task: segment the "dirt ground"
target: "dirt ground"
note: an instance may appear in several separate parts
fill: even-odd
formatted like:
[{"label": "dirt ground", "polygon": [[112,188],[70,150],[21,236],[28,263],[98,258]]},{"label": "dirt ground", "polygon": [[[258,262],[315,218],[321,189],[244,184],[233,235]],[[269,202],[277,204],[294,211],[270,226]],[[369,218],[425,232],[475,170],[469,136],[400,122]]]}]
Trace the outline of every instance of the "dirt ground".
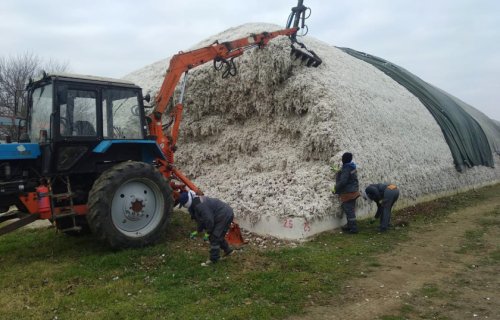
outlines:
[{"label": "dirt ground", "polygon": [[347,284],[342,290],[342,296],[327,306],[314,306],[307,309],[306,316],[290,318],[294,319],[465,319],[500,319],[500,269],[499,265],[500,245],[500,194],[487,202],[451,213],[446,219],[423,227],[410,228],[410,240],[388,253],[378,256],[378,265],[370,267],[357,278]]}]

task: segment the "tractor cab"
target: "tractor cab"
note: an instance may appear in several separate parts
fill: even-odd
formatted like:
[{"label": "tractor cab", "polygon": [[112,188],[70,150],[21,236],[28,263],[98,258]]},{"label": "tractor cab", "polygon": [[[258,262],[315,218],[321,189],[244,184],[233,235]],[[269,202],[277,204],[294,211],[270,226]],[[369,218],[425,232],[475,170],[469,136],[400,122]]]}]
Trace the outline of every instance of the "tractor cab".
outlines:
[{"label": "tractor cab", "polygon": [[29,134],[32,141],[42,143],[57,141],[117,139],[144,139],[144,117],[141,88],[130,82],[121,80],[86,76],[74,76],[66,74],[51,74],[29,84]]},{"label": "tractor cab", "polygon": [[[42,174],[47,175],[70,172],[77,173],[102,171],[95,167],[110,162],[120,162],[126,159],[133,159],[142,160],[140,148],[128,148],[124,146],[128,143],[133,144],[144,139],[146,135],[146,128],[142,92],[141,88],[128,81],[96,77],[65,74],[45,74],[41,79],[29,83],[28,88],[27,134],[20,138],[21,142],[29,142],[39,144],[42,163]],[[108,153],[100,152],[116,144],[112,157]],[[135,152],[136,156],[130,156]]]}]

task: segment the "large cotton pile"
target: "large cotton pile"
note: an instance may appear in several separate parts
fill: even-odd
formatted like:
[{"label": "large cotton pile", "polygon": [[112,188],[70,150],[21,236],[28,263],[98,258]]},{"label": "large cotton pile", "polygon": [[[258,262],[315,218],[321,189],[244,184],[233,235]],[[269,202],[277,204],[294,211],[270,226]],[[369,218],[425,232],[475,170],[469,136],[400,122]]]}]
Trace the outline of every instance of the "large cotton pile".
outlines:
[{"label": "large cotton pile", "polygon": [[[208,195],[220,198],[232,205],[239,223],[250,230],[287,238],[303,238],[342,224],[338,200],[329,191],[335,180],[330,165],[339,162],[343,151],[351,151],[358,166],[361,187],[370,183],[389,182],[397,184],[401,191],[399,206],[404,206],[423,200],[494,182],[500,180],[499,157],[495,155],[496,168],[475,167],[462,173],[456,172],[449,148],[437,123],[420,101],[393,80],[369,64],[356,59],[328,44],[306,37],[303,41],[324,60],[320,68],[308,68],[289,58],[289,39],[282,37],[271,41],[267,48],[250,51],[237,59],[238,75],[225,79],[209,63],[190,72],[185,100],[185,111],[176,158],[177,165],[186,174]],[[167,59],[133,72],[126,77],[154,94],[161,84],[169,63]],[[280,26],[261,24],[247,24],[216,35],[194,47],[207,46],[216,40],[225,41],[247,36],[251,33],[278,30]],[[374,205],[358,200],[357,215],[362,216],[374,211]]]}]

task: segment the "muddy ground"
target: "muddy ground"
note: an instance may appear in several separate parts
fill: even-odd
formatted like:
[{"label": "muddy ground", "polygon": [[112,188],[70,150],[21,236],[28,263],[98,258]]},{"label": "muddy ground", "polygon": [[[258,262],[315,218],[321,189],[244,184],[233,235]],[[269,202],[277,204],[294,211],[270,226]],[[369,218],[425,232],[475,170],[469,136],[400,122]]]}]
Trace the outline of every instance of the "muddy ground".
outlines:
[{"label": "muddy ground", "polygon": [[[388,320],[403,319],[500,319],[500,194],[482,203],[453,212],[444,219],[409,228],[411,240],[404,243],[391,252],[378,256],[378,263],[368,267],[359,277],[347,283],[342,290],[342,296],[326,306],[314,306],[307,309],[306,315],[291,319],[384,319]],[[406,214],[412,214],[410,209]]]}]

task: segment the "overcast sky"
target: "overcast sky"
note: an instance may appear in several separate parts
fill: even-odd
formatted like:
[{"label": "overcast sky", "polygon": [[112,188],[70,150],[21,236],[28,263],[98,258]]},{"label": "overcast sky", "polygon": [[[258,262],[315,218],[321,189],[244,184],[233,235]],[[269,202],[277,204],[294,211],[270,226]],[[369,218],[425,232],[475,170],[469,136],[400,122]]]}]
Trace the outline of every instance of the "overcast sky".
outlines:
[{"label": "overcast sky", "polygon": [[[263,22],[284,25],[291,8],[297,4],[296,0],[211,1],[191,0],[118,0],[114,1],[78,0],[0,0],[0,56],[6,56],[32,52],[45,59],[68,62],[71,72],[119,78],[132,71],[186,49],[212,35],[238,25],[250,22]],[[495,119],[500,120],[500,0],[351,0],[347,1],[329,0],[304,0],[305,5],[312,8],[312,17],[307,21],[310,30],[309,35],[332,45],[352,48],[378,56],[405,68],[426,81],[456,96]]]}]

